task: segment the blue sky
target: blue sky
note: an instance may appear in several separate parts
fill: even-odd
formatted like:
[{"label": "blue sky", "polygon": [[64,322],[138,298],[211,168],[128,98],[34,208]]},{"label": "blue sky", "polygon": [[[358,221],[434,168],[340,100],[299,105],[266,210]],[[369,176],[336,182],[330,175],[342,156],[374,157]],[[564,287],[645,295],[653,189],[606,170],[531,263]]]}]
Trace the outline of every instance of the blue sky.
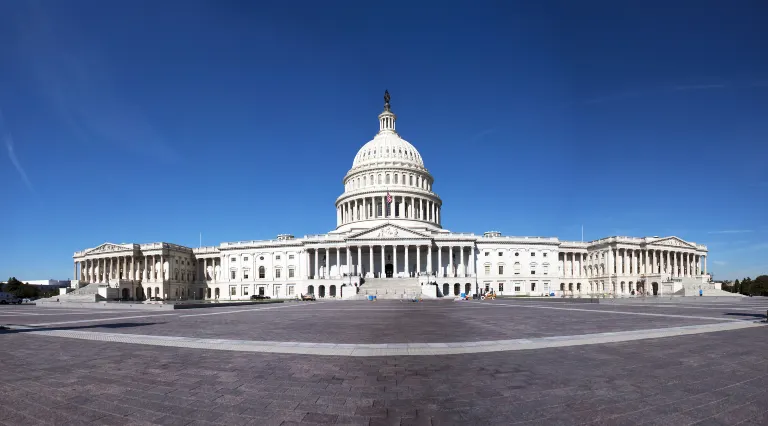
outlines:
[{"label": "blue sky", "polygon": [[0,2],[0,195],[4,203],[0,217],[0,275],[29,279],[71,277],[73,252],[105,242],[172,242],[196,247],[201,232],[204,244],[328,232],[335,226],[334,202],[357,150],[376,133],[384,88],[390,91],[400,134],[416,146],[436,180],[434,188],[444,201],[443,226],[462,233],[498,230],[507,235],[537,235],[573,239],[595,239],[612,235],[673,235],[710,246],[709,268],[721,279],[768,273],[768,38],[768,4],[760,1],[540,2],[380,2],[82,1]]}]

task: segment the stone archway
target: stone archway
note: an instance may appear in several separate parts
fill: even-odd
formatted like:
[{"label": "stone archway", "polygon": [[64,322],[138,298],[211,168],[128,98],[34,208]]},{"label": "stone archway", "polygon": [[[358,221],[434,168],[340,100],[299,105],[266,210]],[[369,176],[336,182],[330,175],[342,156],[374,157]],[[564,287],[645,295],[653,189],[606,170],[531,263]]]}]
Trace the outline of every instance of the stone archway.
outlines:
[{"label": "stone archway", "polygon": [[336,297],[336,285],[330,285],[329,290],[329,297]]},{"label": "stone archway", "polygon": [[464,291],[466,295],[469,295],[471,292],[471,283],[466,283],[465,286],[465,291]]},{"label": "stone archway", "polygon": [[129,299],[130,295],[130,290],[127,288],[123,288],[122,291],[122,299]]},{"label": "stone archway", "polygon": [[459,283],[455,283],[454,286],[454,295],[457,296],[460,294],[461,287]]},{"label": "stone archway", "polygon": [[323,298],[325,297],[325,286],[323,285],[319,285],[318,288],[318,297]]},{"label": "stone archway", "polygon": [[312,295],[314,295],[314,287],[313,285],[309,285],[307,288],[307,294]]},{"label": "stone archway", "polygon": [[657,282],[653,282],[652,285],[652,291],[653,295],[658,295],[659,293],[659,286]]},{"label": "stone archway", "polygon": [[444,283],[443,286],[443,296],[448,296],[450,291],[450,286],[448,283]]}]

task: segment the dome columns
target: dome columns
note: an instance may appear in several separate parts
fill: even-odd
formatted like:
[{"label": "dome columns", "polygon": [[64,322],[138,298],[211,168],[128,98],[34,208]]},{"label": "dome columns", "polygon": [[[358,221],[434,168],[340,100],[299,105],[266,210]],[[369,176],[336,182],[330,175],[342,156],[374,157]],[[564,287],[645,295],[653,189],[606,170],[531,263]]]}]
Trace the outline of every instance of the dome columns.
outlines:
[{"label": "dome columns", "polygon": [[351,197],[337,203],[337,227],[358,222],[374,220],[402,220],[426,222],[439,227],[441,223],[441,202],[430,196],[414,194],[390,193],[391,203],[387,199],[387,192],[377,194],[363,195],[356,197]]}]

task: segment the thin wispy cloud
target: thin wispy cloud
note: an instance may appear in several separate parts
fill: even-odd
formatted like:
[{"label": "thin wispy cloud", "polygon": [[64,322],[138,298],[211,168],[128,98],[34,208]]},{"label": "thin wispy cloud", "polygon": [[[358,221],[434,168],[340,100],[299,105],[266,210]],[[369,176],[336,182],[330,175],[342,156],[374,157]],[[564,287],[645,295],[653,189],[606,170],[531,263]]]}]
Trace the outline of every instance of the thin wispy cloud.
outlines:
[{"label": "thin wispy cloud", "polygon": [[165,162],[173,162],[180,156],[152,124],[140,106],[130,103],[114,80],[112,71],[96,40],[80,32],[77,26],[58,15],[55,20],[42,3],[30,4],[27,12],[19,20],[16,33],[19,56],[17,63],[37,79],[39,90],[76,138],[85,145],[108,146],[152,157]]},{"label": "thin wispy cloud", "polygon": [[727,265],[727,263],[726,261],[722,261],[716,260],[711,262],[713,263],[713,264],[718,266],[722,266]]},{"label": "thin wispy cloud", "polygon": [[740,230],[736,229],[738,230],[727,230],[709,231],[708,234],[738,234],[751,233],[755,231],[753,230],[748,230],[744,229]]},{"label": "thin wispy cloud", "polygon": [[0,134],[3,140],[9,159],[20,176],[25,185],[34,193],[34,188],[25,170],[16,155],[15,151],[13,138],[10,132],[5,127],[5,122],[2,110],[0,110]]}]

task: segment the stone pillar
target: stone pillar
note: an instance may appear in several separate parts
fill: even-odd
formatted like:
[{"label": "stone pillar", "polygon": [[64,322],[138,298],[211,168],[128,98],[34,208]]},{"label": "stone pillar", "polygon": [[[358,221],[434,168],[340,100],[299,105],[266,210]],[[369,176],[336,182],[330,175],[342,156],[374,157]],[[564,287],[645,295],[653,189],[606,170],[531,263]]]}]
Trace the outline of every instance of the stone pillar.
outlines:
[{"label": "stone pillar", "polygon": [[325,259],[325,270],[323,275],[325,279],[330,278],[330,249],[327,247],[325,247],[324,255]]},{"label": "stone pillar", "polygon": [[438,274],[436,274],[440,277],[444,277],[443,273],[442,264],[442,259],[441,257],[442,247],[440,246],[437,247],[438,253],[438,265],[437,270],[438,268]]},{"label": "stone pillar", "polygon": [[449,247],[449,255],[448,274],[446,274],[450,277],[455,277],[456,275],[454,270],[453,251],[453,247],[451,244]]},{"label": "stone pillar", "polygon": [[385,266],[386,262],[385,257],[385,248],[386,246],[382,244],[381,249],[382,250],[381,255],[381,268],[380,275],[381,279],[386,277],[385,272]]},{"label": "stone pillar", "polygon": [[677,265],[676,258],[676,252],[674,252],[670,251],[671,263],[671,276],[673,277],[677,277],[677,273],[676,266]]},{"label": "stone pillar", "polygon": [[404,248],[404,261],[405,271],[406,277],[410,277],[409,252],[408,254],[409,249],[409,245],[405,243]]},{"label": "stone pillar", "polygon": [[319,276],[319,252],[318,248],[314,248],[314,273],[313,278],[318,280]]},{"label": "stone pillar", "polygon": [[369,245],[369,266],[372,277],[375,277],[374,254],[373,255],[374,250],[374,246],[373,245]]},{"label": "stone pillar", "polygon": [[420,256],[421,247],[420,245],[416,245],[416,257],[417,267],[415,272],[419,275],[421,271]]},{"label": "stone pillar", "polygon": [[393,278],[397,278],[398,269],[397,266],[397,252],[396,254],[398,244],[394,244],[393,247]]},{"label": "stone pillar", "polygon": [[459,265],[458,270],[460,270],[462,274],[458,276],[462,277],[466,277],[466,270],[463,257],[464,255],[464,246],[459,246]]},{"label": "stone pillar", "polygon": [[78,263],[76,260],[73,265],[73,275],[72,280],[77,280],[77,269]]},{"label": "stone pillar", "polygon": [[702,271],[705,276],[707,273],[707,260],[708,256],[706,255],[704,256],[703,257],[703,269]]},{"label": "stone pillar", "polygon": [[361,246],[359,244],[357,247],[357,256],[356,271],[355,271],[358,276],[362,276],[362,262],[361,258],[362,254]]},{"label": "stone pillar", "polygon": [[[381,198],[382,211],[381,212],[381,217],[386,217],[386,199],[385,201],[386,195],[382,195]],[[382,270],[383,272],[383,269]]]},{"label": "stone pillar", "polygon": [[428,274],[430,274],[430,275],[434,272],[432,260],[432,244],[430,240],[430,244],[428,246],[427,270]]},{"label": "stone pillar", "polygon": [[[161,253],[160,258],[160,280],[163,284],[166,279],[164,264],[164,254]],[[165,291],[163,286],[163,292]]]}]

